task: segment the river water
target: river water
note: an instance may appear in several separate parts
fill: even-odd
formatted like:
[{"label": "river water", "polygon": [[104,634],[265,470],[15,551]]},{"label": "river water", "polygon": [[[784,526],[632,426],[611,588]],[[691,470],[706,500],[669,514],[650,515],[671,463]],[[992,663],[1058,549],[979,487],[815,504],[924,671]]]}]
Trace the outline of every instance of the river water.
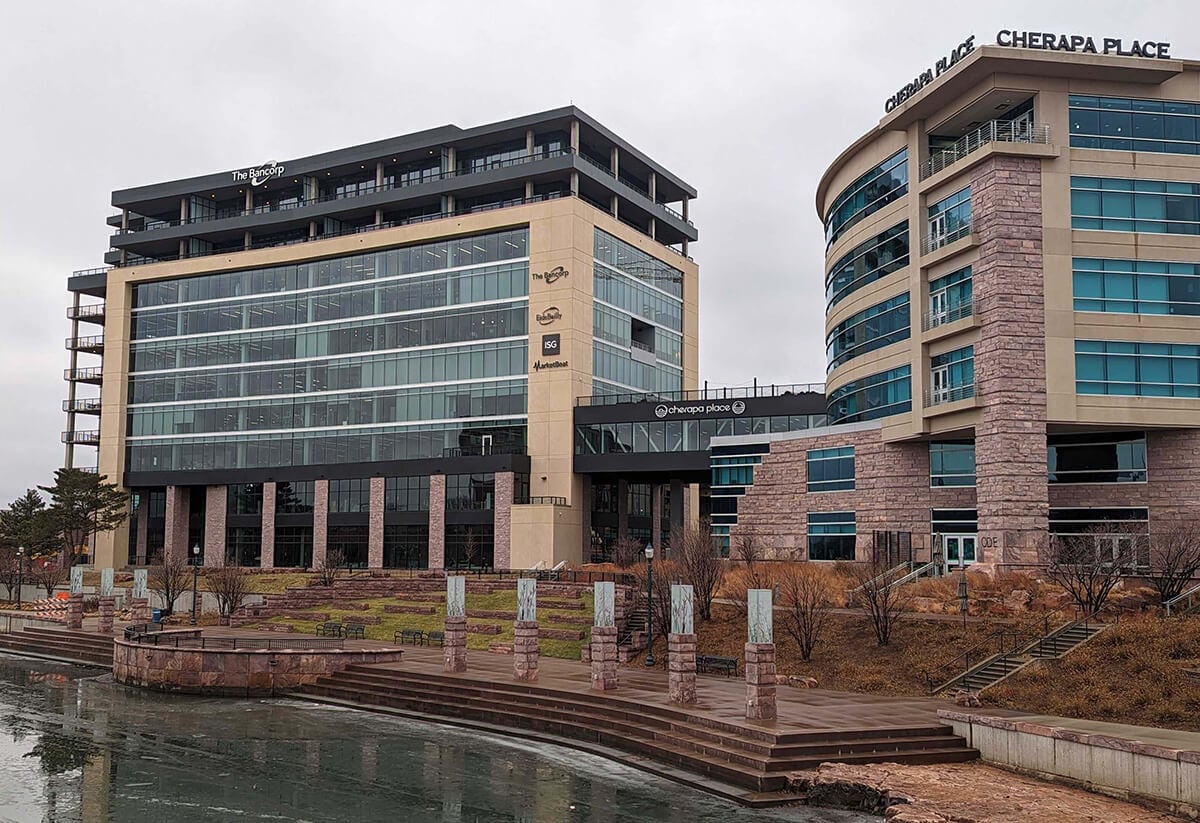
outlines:
[{"label": "river water", "polygon": [[95,670],[0,655],[0,820],[25,822],[190,821],[452,821],[466,823],[501,821],[616,823],[658,821],[673,823],[783,823],[790,821],[853,823],[875,819],[856,814],[799,807],[755,812],[605,759],[566,749],[432,724],[287,700],[228,700],[165,695],[126,688]]}]

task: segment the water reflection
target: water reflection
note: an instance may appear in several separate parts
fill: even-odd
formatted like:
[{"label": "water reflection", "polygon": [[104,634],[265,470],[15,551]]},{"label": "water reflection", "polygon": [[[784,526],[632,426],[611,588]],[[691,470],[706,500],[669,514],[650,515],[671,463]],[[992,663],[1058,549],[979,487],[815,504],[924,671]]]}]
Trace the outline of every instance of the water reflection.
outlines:
[{"label": "water reflection", "polygon": [[120,687],[94,671],[0,656],[0,821],[211,821],[223,819],[309,821],[560,821],[705,823],[709,821],[863,821],[860,815],[797,808],[755,813],[608,761],[561,748],[520,742],[446,727],[288,701],[222,700],[167,696]]}]

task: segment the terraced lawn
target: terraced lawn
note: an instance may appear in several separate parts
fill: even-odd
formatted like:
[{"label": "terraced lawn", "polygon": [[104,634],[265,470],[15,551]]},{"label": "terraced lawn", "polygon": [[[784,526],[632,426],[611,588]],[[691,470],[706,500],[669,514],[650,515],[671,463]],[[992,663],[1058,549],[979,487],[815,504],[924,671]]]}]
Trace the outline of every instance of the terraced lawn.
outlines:
[{"label": "terraced lawn", "polygon": [[[391,643],[396,632],[402,629],[440,630],[444,629],[445,603],[429,603],[395,597],[386,597],[353,601],[367,605],[367,609],[340,609],[316,605],[303,611],[329,615],[329,620],[351,621],[364,616],[378,616],[381,623],[365,625],[365,637]],[[498,634],[467,633],[468,649],[487,650],[489,642],[513,642],[513,624],[517,606],[515,590],[487,594],[466,594],[468,624],[493,624],[501,627]],[[551,623],[549,619],[552,615],[567,615],[591,617],[593,613],[592,593],[584,593],[582,609],[548,609],[539,602],[538,617],[542,628],[578,629],[584,632],[583,640],[540,639],[540,651],[544,656],[578,660],[583,646],[590,641],[590,618],[584,625]],[[314,633],[321,620],[315,619],[311,621],[279,616],[265,622],[277,624],[291,624],[297,632]],[[397,604],[433,607],[434,614],[388,613],[382,607]],[[507,618],[471,617],[474,611],[503,611],[511,614]],[[560,600],[567,599],[545,595],[538,600]]]}]

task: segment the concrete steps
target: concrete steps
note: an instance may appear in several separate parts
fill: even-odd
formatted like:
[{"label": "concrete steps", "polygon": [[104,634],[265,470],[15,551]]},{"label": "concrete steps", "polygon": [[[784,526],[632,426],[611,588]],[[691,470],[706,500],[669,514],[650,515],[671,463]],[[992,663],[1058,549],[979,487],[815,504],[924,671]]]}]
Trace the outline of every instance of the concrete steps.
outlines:
[{"label": "concrete steps", "polygon": [[109,636],[74,630],[26,627],[20,632],[0,634],[0,652],[111,668],[113,655],[113,638]]},{"label": "concrete steps", "polygon": [[975,759],[977,753],[945,726],[933,725],[890,729],[832,730],[782,733],[727,723],[672,707],[652,706],[614,696],[562,691],[522,683],[492,682],[366,666],[352,666],[340,673],[322,678],[302,690],[303,696],[520,729],[598,744],[627,753],[644,757],[755,792],[779,792],[787,789],[787,772],[814,767],[825,761],[937,763]]}]

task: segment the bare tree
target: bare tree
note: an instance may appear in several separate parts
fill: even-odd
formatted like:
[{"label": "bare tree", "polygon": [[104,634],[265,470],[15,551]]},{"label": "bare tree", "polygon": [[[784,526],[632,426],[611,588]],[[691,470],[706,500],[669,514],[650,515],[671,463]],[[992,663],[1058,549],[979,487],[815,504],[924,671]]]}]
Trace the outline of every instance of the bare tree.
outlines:
[{"label": "bare tree", "polygon": [[701,521],[697,527],[685,526],[672,531],[670,543],[680,576],[684,583],[692,586],[697,609],[702,620],[709,621],[712,615],[712,604],[725,574],[725,563],[720,557],[711,535],[711,528],[706,521]]},{"label": "bare tree", "polygon": [[218,602],[218,610],[221,617],[228,617],[242,605],[245,599],[252,591],[251,576],[244,567],[237,566],[224,566],[206,571],[206,579],[208,588],[215,596]]},{"label": "bare tree", "polygon": [[1101,609],[1113,590],[1125,575],[1135,570],[1146,556],[1147,536],[1139,523],[1105,523],[1093,527],[1081,533],[1053,535],[1042,541],[1039,550],[1047,579],[1063,587],[1078,606],[1087,614],[1094,614]]},{"label": "bare tree", "polygon": [[780,584],[780,595],[784,628],[797,644],[802,662],[809,662],[815,647],[824,633],[832,614],[831,592],[833,585],[832,575],[824,568],[814,564],[786,566],[781,575]]},{"label": "bare tree", "polygon": [[183,557],[174,554],[165,556],[159,552],[153,559],[152,564],[148,569],[147,580],[147,588],[159,596],[163,603],[165,614],[172,614],[177,601],[187,589],[191,572]]},{"label": "bare tree", "polygon": [[753,569],[756,563],[765,557],[765,549],[757,535],[750,533],[741,532],[733,540],[731,550],[731,556],[733,560],[743,563],[749,571]]},{"label": "bare tree", "polygon": [[327,550],[325,556],[316,565],[317,579],[320,585],[326,587],[332,587],[343,570],[344,564],[344,553],[339,549]]},{"label": "bare tree", "polygon": [[45,589],[48,598],[53,596],[54,589],[69,578],[69,568],[54,561],[49,561],[34,569],[31,576],[35,583]]},{"label": "bare tree", "polygon": [[630,536],[626,535],[619,538],[613,546],[613,561],[619,568],[626,569],[638,564],[644,553],[644,546],[637,540]]},{"label": "bare tree", "polygon": [[[681,569],[676,560],[655,560],[653,564],[653,600],[650,612],[656,636],[665,636],[669,633],[671,622],[671,596],[670,587],[673,582],[681,582]],[[647,566],[643,565],[634,567],[633,572],[636,579],[633,610],[645,615],[647,607]]]},{"label": "bare tree", "polygon": [[13,594],[20,580],[20,573],[18,565],[18,556],[15,550],[8,546],[0,545],[0,585],[4,585],[6,589],[6,600],[13,601]]},{"label": "bare tree", "polygon": [[886,551],[873,548],[867,561],[850,565],[850,578],[854,585],[854,601],[862,610],[872,627],[879,646],[888,646],[896,622],[900,619],[911,601],[911,586],[895,584],[896,578],[887,574],[890,569]]},{"label": "bare tree", "polygon": [[1200,571],[1200,521],[1182,521],[1157,530],[1149,537],[1149,560],[1150,570],[1149,581],[1159,594],[1160,602],[1164,603],[1180,595]]}]

